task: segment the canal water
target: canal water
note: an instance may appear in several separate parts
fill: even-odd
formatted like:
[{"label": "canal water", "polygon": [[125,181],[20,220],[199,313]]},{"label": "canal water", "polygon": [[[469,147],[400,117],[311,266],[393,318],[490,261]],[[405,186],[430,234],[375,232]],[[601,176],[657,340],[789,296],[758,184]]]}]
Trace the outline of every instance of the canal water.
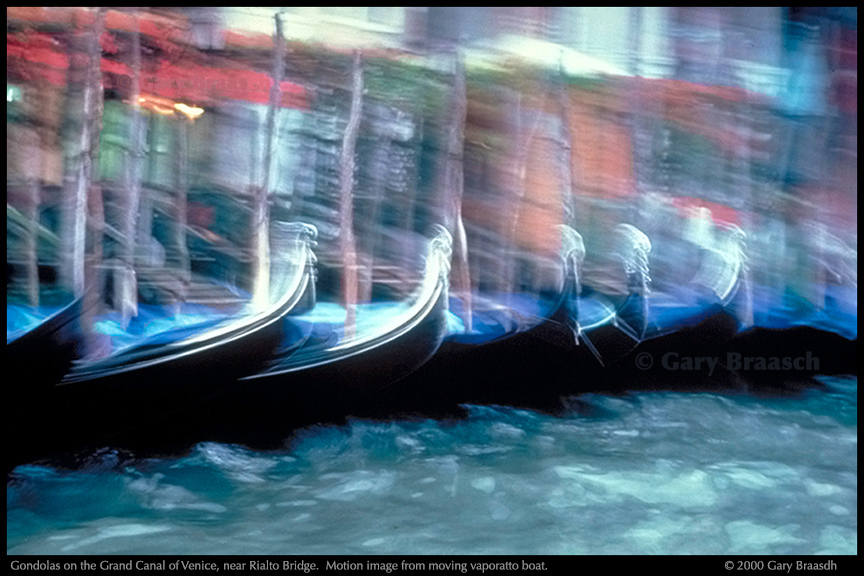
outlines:
[{"label": "canal water", "polygon": [[184,458],[132,459],[107,450],[91,455],[82,469],[71,471],[32,465],[19,467],[7,485],[7,554],[772,554],[857,554],[857,379],[825,379],[825,388],[809,390],[795,397],[771,398],[694,393],[640,393],[622,397],[584,396],[572,402],[572,413],[563,418],[507,408],[471,407],[469,419],[457,421],[389,422],[353,421],[348,426],[305,429],[281,452],[255,452],[236,446],[203,442]]}]

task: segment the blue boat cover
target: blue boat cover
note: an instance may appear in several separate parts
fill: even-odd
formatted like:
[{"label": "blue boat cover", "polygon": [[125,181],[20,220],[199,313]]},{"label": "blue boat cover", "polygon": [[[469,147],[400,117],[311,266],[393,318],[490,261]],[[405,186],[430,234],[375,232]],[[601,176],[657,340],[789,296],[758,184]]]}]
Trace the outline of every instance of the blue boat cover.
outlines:
[{"label": "blue boat cover", "polygon": [[797,326],[808,326],[835,333],[851,340],[857,338],[857,292],[854,287],[831,285],[825,286],[824,307],[818,308],[805,299],[788,291],[782,292],[757,284],[753,289],[754,322],[756,326],[779,329]]},{"label": "blue boat cover", "polygon": [[7,304],[7,344],[15,340],[35,328],[53,314],[59,311],[61,307],[51,307],[45,306],[35,307]]}]

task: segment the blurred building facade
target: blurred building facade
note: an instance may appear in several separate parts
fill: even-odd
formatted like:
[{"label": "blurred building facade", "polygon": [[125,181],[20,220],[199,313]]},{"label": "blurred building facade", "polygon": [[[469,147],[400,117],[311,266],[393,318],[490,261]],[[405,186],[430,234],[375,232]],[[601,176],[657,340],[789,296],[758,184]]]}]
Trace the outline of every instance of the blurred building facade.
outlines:
[{"label": "blurred building facade", "polygon": [[[360,7],[356,8],[187,8],[107,12],[100,42],[101,93],[95,174],[89,214],[103,210],[106,256],[122,241],[116,222],[135,156],[142,153],[142,249],[151,263],[182,262],[183,245],[190,247],[194,265],[208,272],[215,253],[230,259],[237,275],[248,265],[250,198],[263,181],[279,218],[307,218],[322,228],[324,260],[336,264],[338,157],[351,96],[346,53],[362,48],[372,83],[364,111],[356,186],[355,223],[370,252],[382,246],[368,235],[393,226],[416,233],[439,217],[441,194],[437,183],[444,128],[441,124],[456,48],[464,55],[469,78],[469,103],[465,129],[465,216],[473,262],[482,263],[495,251],[525,253],[525,260],[551,258],[555,251],[554,225],[569,220],[601,249],[604,228],[626,218],[661,236],[668,231],[649,215],[673,211],[685,220],[699,207],[710,209],[716,220],[750,226],[767,251],[779,233],[791,247],[803,222],[842,223],[837,235],[849,247],[857,243],[857,10],[754,8],[562,8]],[[86,35],[93,11],[85,9],[7,8],[7,206],[42,226],[7,229],[7,262],[45,261],[57,241],[64,182],[83,152],[72,145],[82,124],[74,74],[82,69],[76,37]],[[275,14],[279,13],[286,43],[285,76],[272,128],[268,128]],[[133,141],[133,38],[137,33],[141,47],[140,100],[145,125],[140,153]],[[479,263],[472,273],[474,283],[513,282],[514,271],[492,275]],[[268,138],[273,138],[273,157],[264,162]]]}]

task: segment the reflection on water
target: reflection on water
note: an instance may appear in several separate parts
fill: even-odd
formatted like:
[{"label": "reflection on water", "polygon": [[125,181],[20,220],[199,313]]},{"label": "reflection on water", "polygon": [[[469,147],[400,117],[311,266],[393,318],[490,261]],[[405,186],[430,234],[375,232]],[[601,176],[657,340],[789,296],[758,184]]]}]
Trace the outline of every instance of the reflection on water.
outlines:
[{"label": "reflection on water", "polygon": [[124,554],[218,553],[343,554],[412,553],[683,554],[857,554],[857,379],[830,379],[824,389],[810,390],[799,397],[766,399],[708,394],[635,394],[623,397],[587,396],[574,399],[572,415],[559,419],[522,410],[474,407],[467,421],[379,422],[355,421],[348,426],[310,429],[300,433],[283,453],[257,453],[235,446],[203,442],[184,458],[135,460],[110,451],[94,454],[84,469],[72,472],[39,466],[19,466],[7,488],[7,553]]}]

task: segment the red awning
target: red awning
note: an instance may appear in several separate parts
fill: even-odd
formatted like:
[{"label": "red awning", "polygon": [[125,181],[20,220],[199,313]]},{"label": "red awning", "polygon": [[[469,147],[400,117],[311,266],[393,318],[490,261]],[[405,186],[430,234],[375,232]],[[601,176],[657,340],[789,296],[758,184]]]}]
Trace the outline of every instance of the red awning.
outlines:
[{"label": "red awning", "polygon": [[[147,63],[142,70],[140,92],[144,94],[201,105],[218,103],[223,100],[234,100],[262,104],[270,103],[271,76],[226,58],[224,67],[204,66],[187,61],[175,62],[163,59],[157,63]],[[45,81],[56,86],[65,86],[70,59],[58,41],[48,34],[30,32],[22,34],[7,34],[7,78],[24,82]],[[132,72],[128,65],[103,56],[101,63],[103,88],[117,90],[123,96],[130,96]],[[307,92],[304,87],[284,80],[280,85],[282,107],[308,109]],[[110,35],[101,44],[113,45]]]}]

